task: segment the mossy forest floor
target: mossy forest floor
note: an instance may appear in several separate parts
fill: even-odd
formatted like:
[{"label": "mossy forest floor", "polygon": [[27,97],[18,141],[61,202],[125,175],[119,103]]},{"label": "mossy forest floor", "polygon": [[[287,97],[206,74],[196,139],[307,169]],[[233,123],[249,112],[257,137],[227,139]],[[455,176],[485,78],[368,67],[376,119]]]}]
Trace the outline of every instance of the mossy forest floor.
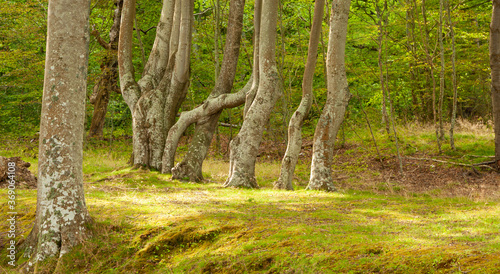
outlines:
[{"label": "mossy forest floor", "polygon": [[[84,168],[87,206],[94,220],[94,237],[62,258],[65,273],[500,273],[500,175],[488,168],[459,166],[455,163],[470,164],[488,161],[494,150],[491,130],[486,128],[475,130],[465,126],[456,134],[457,152],[444,145],[444,154],[437,154],[431,128],[401,127],[400,150],[404,156],[404,173],[400,175],[393,141],[376,132],[380,155],[375,150],[369,132],[359,132],[340,141],[336,150],[333,169],[339,191],[331,193],[304,190],[308,177],[310,147],[306,146],[296,171],[295,191],[272,190],[272,183],[279,175],[279,157],[270,156],[277,152],[264,148],[257,167],[257,179],[261,189],[230,189],[221,187],[229,167],[224,156],[213,155],[204,165],[205,184],[195,184],[178,181],[154,171],[133,170],[126,165],[130,150],[130,139],[95,141],[86,144]],[[35,214],[36,190],[18,190],[18,241],[28,234]],[[0,156],[22,156],[36,171],[36,144],[25,138],[10,138],[1,142]],[[12,273],[17,271],[6,264],[7,220],[0,220],[0,272]],[[0,210],[2,216],[7,212],[6,189],[0,189]]]}]

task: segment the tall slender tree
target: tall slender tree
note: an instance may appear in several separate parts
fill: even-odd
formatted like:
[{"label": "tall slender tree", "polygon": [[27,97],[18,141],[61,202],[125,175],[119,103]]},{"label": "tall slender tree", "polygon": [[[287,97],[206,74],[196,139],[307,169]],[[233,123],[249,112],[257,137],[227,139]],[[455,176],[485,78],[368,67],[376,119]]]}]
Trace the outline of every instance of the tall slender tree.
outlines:
[{"label": "tall slender tree", "polygon": [[490,39],[489,52],[490,56],[491,78],[492,109],[494,122],[495,142],[495,158],[499,167],[500,165],[500,0],[493,0],[491,24],[490,25]]},{"label": "tall slender tree", "polygon": [[345,112],[351,95],[349,91],[345,66],[345,50],[350,4],[351,0],[334,0],[331,9],[330,25],[328,49],[327,60],[327,99],[315,131],[313,143],[313,150],[310,180],[307,189],[323,190],[328,191],[336,191],[333,182],[331,167],[332,162],[334,145],[337,133],[344,119]]},{"label": "tall slender tree", "polygon": [[37,206],[34,227],[24,243],[25,255],[31,257],[24,270],[31,271],[36,270],[39,262],[51,256],[61,256],[86,239],[90,234],[88,226],[91,221],[84,198],[82,163],[83,159],[83,142],[88,59],[89,27],[89,16],[90,0],[50,0],[48,8],[47,44],[40,130]]},{"label": "tall slender tree", "polygon": [[308,114],[312,104],[313,96],[313,80],[317,58],[318,47],[322,29],[323,16],[324,12],[325,0],[316,0],[314,9],[313,22],[311,30],[308,51],[306,66],[304,72],[302,86],[302,99],[300,105],[290,119],[288,130],[288,142],[287,149],[283,158],[281,166],[280,178],[274,183],[274,188],[282,189],[293,190],[292,180],[295,168],[302,145],[302,126]]}]

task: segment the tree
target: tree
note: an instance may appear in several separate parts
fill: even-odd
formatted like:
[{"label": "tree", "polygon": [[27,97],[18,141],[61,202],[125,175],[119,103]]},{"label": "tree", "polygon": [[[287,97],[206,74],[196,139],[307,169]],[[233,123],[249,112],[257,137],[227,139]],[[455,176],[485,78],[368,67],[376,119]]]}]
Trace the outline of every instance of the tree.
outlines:
[{"label": "tree", "polygon": [[287,149],[283,158],[281,166],[280,178],[274,183],[274,188],[282,189],[293,190],[292,180],[295,168],[302,145],[302,128],[304,121],[308,114],[312,104],[313,96],[313,79],[317,58],[317,53],[319,41],[321,35],[324,10],[325,0],[316,0],[315,3],[314,14],[309,43],[307,59],[302,85],[302,101],[290,120],[288,130],[288,140]]},{"label": "tree", "polygon": [[[177,179],[189,178],[190,181],[199,181],[203,180],[202,171],[202,164],[206,156],[216,128],[218,124],[219,117],[223,108],[228,107],[232,107],[243,104],[247,90],[240,91],[238,95],[234,96],[233,104],[224,105],[222,100],[218,106],[212,99],[231,92],[236,71],[238,61],[243,23],[245,0],[232,0],[230,3],[228,25],[228,30],[221,69],[214,87],[209,97],[201,107],[188,112],[183,112],[175,125],[171,128],[167,137],[167,143],[164,155],[165,162],[162,172],[167,173],[172,172],[172,178]],[[172,169],[174,161],[175,152],[179,139],[190,124],[197,122],[193,138],[185,158]],[[210,109],[210,113],[206,112]]]},{"label": "tree", "polygon": [[497,165],[500,165],[500,0],[493,0],[492,13],[490,28],[490,39],[489,52],[490,56],[491,78],[491,84],[492,110],[494,122],[495,140],[495,158],[497,162]]},{"label": "tree", "polygon": [[69,252],[72,247],[80,243],[91,234],[88,227],[91,221],[84,198],[82,163],[86,89],[89,35],[88,28],[90,0],[54,0],[49,2],[48,13],[48,29],[46,59],[40,130],[40,138],[38,172],[38,186],[36,217],[34,226],[24,244],[26,255],[31,257],[27,270],[31,271],[32,263],[36,263],[52,256],[60,256]]},{"label": "tree", "polygon": [[332,5],[331,10],[329,38],[327,60],[327,100],[324,106],[323,111],[317,125],[313,141],[313,152],[311,166],[311,173],[309,182],[307,189],[334,191],[333,180],[331,174],[331,166],[333,155],[334,144],[338,130],[344,119],[344,115],[351,95],[349,91],[345,66],[345,50],[350,3],[350,0],[335,0]]},{"label": "tree", "polygon": [[[262,4],[260,20],[259,51],[259,75],[258,86],[254,98],[252,93],[248,93],[245,108],[244,121],[240,131],[236,137],[231,141],[230,164],[229,175],[227,180],[223,185],[227,187],[242,187],[253,188],[258,187],[255,178],[255,163],[264,130],[264,126],[268,121],[271,113],[276,102],[280,95],[281,80],[277,70],[275,53],[278,0],[263,0]],[[256,10],[260,6],[256,0]]]},{"label": "tree", "polygon": [[94,108],[89,133],[90,137],[103,137],[103,129],[109,101],[110,92],[120,92],[117,84],[118,74],[118,61],[117,54],[120,25],[123,0],[119,0],[115,2],[116,8],[114,12],[113,24],[109,32],[109,42],[107,42],[102,38],[97,30],[93,30],[92,34],[97,40],[100,45],[105,49],[106,53],[101,63],[101,73],[93,89],[93,93],[90,99],[90,103],[94,105]]},{"label": "tree", "polygon": [[193,10],[193,1],[169,0],[164,0],[160,19],[156,31],[156,37],[141,79],[136,82],[132,57],[132,38],[135,13],[135,0],[125,0],[123,6],[118,52],[120,84],[123,97],[132,113],[133,143],[133,165],[138,166],[146,166],[161,170],[167,132],[174,123],[179,108],[186,95],[189,86],[191,38]]}]

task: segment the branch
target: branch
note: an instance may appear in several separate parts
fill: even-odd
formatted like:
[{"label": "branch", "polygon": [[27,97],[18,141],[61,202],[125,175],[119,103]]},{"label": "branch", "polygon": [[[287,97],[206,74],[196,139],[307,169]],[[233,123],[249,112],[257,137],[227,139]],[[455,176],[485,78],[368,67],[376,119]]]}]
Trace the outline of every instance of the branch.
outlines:
[{"label": "branch", "polygon": [[147,34],[150,30],[158,28],[156,27],[158,26],[153,26],[149,28],[146,30],[142,30],[141,28],[137,29],[135,28],[132,30],[136,31],[138,30],[144,34]]},{"label": "branch", "polygon": [[96,27],[94,26],[92,26],[92,30],[91,33],[96,39],[99,44],[104,48],[108,50],[112,49],[111,48],[111,45],[104,40],[100,35],[100,32],[94,28]]},{"label": "branch", "polygon": [[488,164],[495,163],[495,161],[491,162],[487,162],[475,164],[468,164],[453,162],[448,161],[440,160],[429,158],[422,158],[408,157],[408,156],[405,158],[412,160],[432,161],[435,162],[450,164],[459,166],[470,167],[472,168],[477,167],[482,167],[487,168],[492,170],[496,170],[492,167],[487,165]]},{"label": "branch", "polygon": [[169,130],[163,157],[162,169],[162,173],[170,173],[173,166],[174,165],[175,155],[179,140],[182,135],[189,126],[194,123],[197,122],[205,117],[208,117],[226,108],[230,108],[238,106],[245,102],[246,94],[251,90],[252,82],[252,78],[241,90],[236,93],[230,94],[223,94],[216,97],[209,98],[201,105],[190,111],[182,112],[177,122]]}]

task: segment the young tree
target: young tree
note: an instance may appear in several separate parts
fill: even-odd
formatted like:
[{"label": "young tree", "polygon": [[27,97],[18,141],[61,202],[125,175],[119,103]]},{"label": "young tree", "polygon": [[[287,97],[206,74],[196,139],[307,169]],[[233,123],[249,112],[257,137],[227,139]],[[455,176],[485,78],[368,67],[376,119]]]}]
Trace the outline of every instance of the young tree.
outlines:
[{"label": "young tree", "polygon": [[313,96],[313,80],[317,57],[317,51],[322,29],[323,16],[324,12],[325,0],[316,0],[315,4],[313,20],[310,37],[308,51],[307,60],[302,83],[302,99],[299,106],[291,118],[289,123],[288,134],[288,140],[287,149],[283,158],[281,166],[280,178],[274,183],[274,188],[282,189],[293,190],[292,180],[295,168],[302,145],[302,126],[304,121],[308,114],[312,104]]},{"label": "young tree", "polygon": [[264,126],[268,121],[271,113],[276,102],[280,95],[281,80],[277,70],[275,53],[278,0],[263,0],[262,4],[260,22],[259,49],[259,77],[258,86],[254,99],[252,93],[248,93],[245,105],[246,110],[243,124],[239,133],[231,142],[230,162],[229,177],[223,186],[230,187],[244,187],[253,188],[258,187],[255,178],[255,163],[264,130]]},{"label": "young tree", "polygon": [[490,39],[489,52],[490,56],[491,78],[492,113],[493,113],[495,137],[495,157],[498,166],[500,162],[500,0],[493,0],[491,24],[490,25]]},{"label": "young tree", "polygon": [[98,43],[103,47],[106,53],[101,63],[101,73],[93,89],[93,93],[90,99],[90,103],[94,105],[94,108],[89,133],[89,137],[103,137],[103,129],[109,101],[110,93],[115,92],[120,93],[117,83],[118,75],[118,59],[117,54],[119,33],[120,29],[121,13],[123,4],[123,0],[119,0],[115,2],[116,8],[114,12],[113,24],[109,32],[109,42],[107,42],[102,38],[97,30],[92,30],[92,35],[96,38]]},{"label": "young tree", "polygon": [[333,183],[331,167],[335,139],[338,131],[344,119],[344,115],[351,95],[348,88],[347,78],[344,59],[345,59],[345,48],[350,4],[350,0],[334,0],[331,9],[330,25],[328,49],[327,60],[327,99],[320,118],[317,125],[313,141],[313,150],[310,180],[307,189],[323,190],[328,191],[336,191]]},{"label": "young tree", "polygon": [[161,170],[167,132],[174,123],[179,108],[186,95],[189,84],[191,38],[193,10],[194,1],[164,0],[160,20],[157,27],[155,41],[141,79],[136,82],[132,60],[132,38],[135,13],[135,0],[124,0],[118,50],[118,56],[120,84],[123,97],[132,112],[133,134],[133,164],[137,166],[146,166]]},{"label": "young tree", "polygon": [[90,0],[50,0],[48,10],[48,20],[47,43],[44,84],[40,130],[40,138],[38,172],[38,187],[36,216],[33,229],[24,243],[25,255],[31,257],[26,270],[31,272],[36,267],[37,263],[51,256],[61,256],[89,236],[88,225],[91,221],[85,202],[84,196],[82,167],[85,106],[89,36],[88,28]]}]

